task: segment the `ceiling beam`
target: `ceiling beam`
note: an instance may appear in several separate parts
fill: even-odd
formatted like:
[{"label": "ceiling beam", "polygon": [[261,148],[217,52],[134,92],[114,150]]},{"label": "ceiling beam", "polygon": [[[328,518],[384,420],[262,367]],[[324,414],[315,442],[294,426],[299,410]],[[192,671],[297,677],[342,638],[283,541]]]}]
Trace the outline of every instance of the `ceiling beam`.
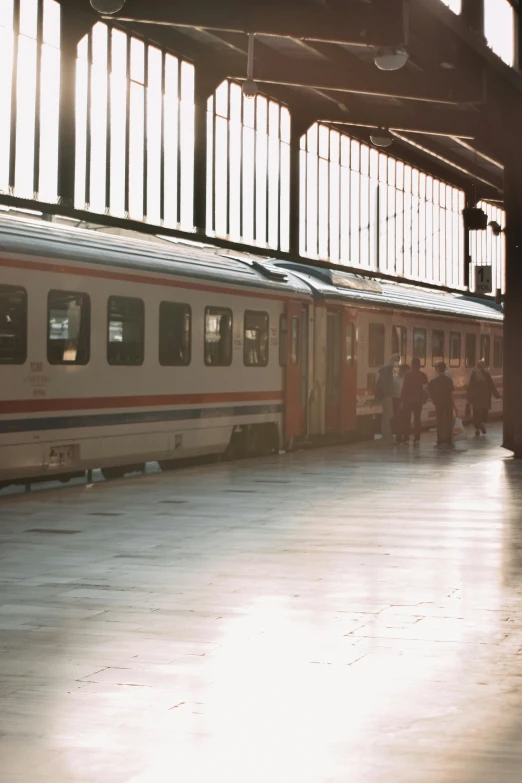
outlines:
[{"label": "ceiling beam", "polygon": [[406,39],[406,13],[404,0],[373,0],[368,3],[317,4],[305,3],[300,0],[287,0],[283,3],[278,0],[222,0],[222,2],[198,3],[193,0],[177,0],[174,4],[150,0],[145,9],[142,0],[128,0],[125,7],[125,13],[107,18],[116,21],[176,27],[199,27],[210,31],[235,32],[252,32],[270,36],[280,36],[313,41],[327,41],[366,46],[402,45]]},{"label": "ceiling beam", "polygon": [[[284,65],[276,55],[269,57],[256,57],[254,68],[254,79],[261,83],[295,87],[311,87],[315,89],[348,93],[352,94],[395,98],[399,100],[454,105],[481,103],[484,99],[483,85],[480,79],[475,80],[475,84],[461,83],[457,75],[441,71],[435,79],[426,74],[411,71],[393,72],[381,72],[374,65],[357,64],[353,69],[346,62],[346,69],[333,68],[331,63],[295,61],[286,57]],[[245,74],[236,72],[229,76],[239,80],[245,78]]]}]

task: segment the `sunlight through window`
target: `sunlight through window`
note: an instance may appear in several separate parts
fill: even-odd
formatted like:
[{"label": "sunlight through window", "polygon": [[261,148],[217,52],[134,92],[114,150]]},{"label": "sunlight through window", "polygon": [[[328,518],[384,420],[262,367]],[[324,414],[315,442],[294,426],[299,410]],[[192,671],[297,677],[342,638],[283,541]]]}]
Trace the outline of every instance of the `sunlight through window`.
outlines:
[{"label": "sunlight through window", "polygon": [[488,43],[492,50],[507,64],[512,66],[514,62],[514,34],[515,12],[509,0],[484,0],[485,3],[484,8],[485,16],[484,21],[485,35]]},{"label": "sunlight through window", "polygon": [[461,13],[461,7],[462,3],[461,0],[442,0],[443,3],[451,9],[454,13],[459,14]]}]

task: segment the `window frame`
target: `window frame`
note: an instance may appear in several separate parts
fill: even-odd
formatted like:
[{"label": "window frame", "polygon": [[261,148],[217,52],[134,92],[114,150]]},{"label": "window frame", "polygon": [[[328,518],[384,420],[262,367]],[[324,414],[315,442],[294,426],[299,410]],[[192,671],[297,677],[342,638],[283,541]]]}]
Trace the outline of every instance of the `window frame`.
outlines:
[{"label": "window frame", "polygon": [[[386,352],[386,325],[381,322],[369,322],[368,333],[368,367],[379,368],[383,366],[385,362]],[[382,361],[376,362],[370,361],[375,358],[372,354],[371,348],[372,346],[372,327],[379,327],[382,331]]]},{"label": "window frame", "polygon": [[23,351],[20,355],[24,358],[22,359],[14,361],[0,358],[0,366],[22,366],[27,362],[28,350],[28,306],[29,306],[27,290],[24,286],[18,285],[6,284],[2,283],[0,286],[0,291],[3,289],[13,289],[14,293],[19,292],[23,296],[24,314],[23,347]]},{"label": "window frame", "polygon": [[[465,336],[465,365],[466,369],[471,369],[475,368],[477,360],[477,336],[475,333],[471,333],[467,332]],[[471,361],[471,357],[469,357],[468,347],[469,347],[471,339],[473,339],[473,361]]]},{"label": "window frame", "polygon": [[[158,314],[158,361],[160,366],[165,367],[186,367],[190,365],[192,360],[192,306],[185,302],[178,302],[167,300],[162,300],[159,305]],[[167,305],[185,308],[185,314],[188,310],[189,318],[188,343],[188,360],[183,362],[162,361],[162,309],[164,305]]]},{"label": "window frame", "polygon": [[[479,343],[480,347],[480,359],[484,361],[486,365],[486,367],[490,367],[491,353],[491,338],[489,334],[481,334]],[[487,353],[485,350],[485,346],[487,346]]]},{"label": "window frame", "polygon": [[[107,322],[106,345],[106,354],[107,362],[110,366],[121,367],[138,367],[143,365],[145,360],[145,332],[146,322],[145,303],[143,299],[139,297],[128,296],[116,294],[108,296],[107,303]],[[129,300],[135,302],[139,302],[141,307],[142,315],[141,346],[141,360],[134,362],[121,362],[115,361],[109,357],[110,335],[111,313],[111,301],[116,300]]]},{"label": "window frame", "polygon": [[[431,354],[432,352],[432,366],[435,367],[440,361],[445,362],[445,334],[444,330],[440,329],[432,329],[431,340],[432,338]],[[435,357],[434,346],[434,334],[442,335],[442,355],[438,354]]]},{"label": "window frame", "polygon": [[[77,291],[72,291],[65,289],[58,289],[54,288],[49,290],[47,296],[47,323],[46,346],[46,356],[48,364],[55,366],[85,366],[89,364],[90,360],[91,338],[91,315],[92,311],[90,295],[85,292]],[[58,294],[74,296],[81,296],[83,300],[87,303],[86,314],[87,312],[87,325],[86,356],[85,361],[66,361],[62,359],[61,361],[52,360],[49,355],[50,339],[50,298],[52,294]],[[83,302],[81,310],[83,318]]]},{"label": "window frame", "polygon": [[[245,367],[262,368],[268,366],[270,353],[270,320],[269,313],[266,311],[252,310],[248,309],[244,311],[243,324],[243,363]],[[249,315],[261,316],[266,317],[266,335],[267,339],[266,344],[266,360],[260,363],[254,364],[247,361],[247,340],[246,336],[247,324],[247,316]]]},{"label": "window frame", "polygon": [[[203,355],[205,367],[228,367],[232,365],[233,357],[233,312],[231,308],[212,305],[206,305],[204,311],[203,334]],[[207,359],[206,347],[207,343],[206,337],[207,331],[207,317],[210,311],[218,311],[213,314],[230,314],[229,351],[229,361],[216,363],[208,362]]]},{"label": "window frame", "polygon": [[[413,343],[412,358],[418,358],[420,361],[420,366],[424,368],[427,362],[427,329],[422,327],[417,327],[413,326]],[[416,350],[416,344],[415,337],[417,333],[422,333],[423,335],[424,352],[421,356],[417,355]]]},{"label": "window frame", "polygon": [[[502,335],[494,335],[493,346],[493,367],[496,369],[503,369],[504,347],[504,339]],[[498,364],[497,360],[498,356],[497,351],[497,345],[500,345],[500,361]]]},{"label": "window frame", "polygon": [[[449,336],[449,343],[448,362],[450,368],[457,368],[461,366],[462,352],[462,338],[461,333],[456,331],[452,330]],[[454,337],[458,337],[458,359],[452,358],[452,340]]]},{"label": "window frame", "polygon": [[[403,325],[392,325],[392,353],[397,353],[400,357],[400,363],[402,364],[407,362],[408,334],[408,328]],[[395,352],[393,344],[394,336],[396,333],[396,329],[399,333],[399,350]]]}]

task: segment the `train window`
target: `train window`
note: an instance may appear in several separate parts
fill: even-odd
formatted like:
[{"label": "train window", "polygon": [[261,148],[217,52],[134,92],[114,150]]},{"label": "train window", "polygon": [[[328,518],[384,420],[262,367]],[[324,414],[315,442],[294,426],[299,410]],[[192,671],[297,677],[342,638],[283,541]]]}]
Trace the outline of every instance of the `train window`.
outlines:
[{"label": "train window", "polygon": [[419,328],[414,328],[413,333],[413,358],[419,359],[421,366],[424,367],[426,363],[426,330]]},{"label": "train window", "polygon": [[299,316],[293,316],[291,322],[291,343],[290,360],[292,365],[297,365],[298,361],[299,353],[298,355],[299,347]]},{"label": "train window", "polygon": [[434,367],[438,362],[444,361],[445,345],[445,335],[443,331],[439,330],[432,330],[432,362]]},{"label": "train window", "polygon": [[160,305],[159,316],[159,363],[163,366],[189,366],[191,359],[191,307],[186,304],[162,301]]},{"label": "train window", "polygon": [[465,362],[466,368],[474,368],[476,363],[476,334],[466,334],[465,349]]},{"label": "train window", "polygon": [[355,327],[353,323],[347,323],[345,329],[345,360],[346,364],[353,365],[355,360]]},{"label": "train window", "polygon": [[485,363],[488,367],[490,363],[490,339],[489,335],[480,335],[480,357]]},{"label": "train window", "polygon": [[108,299],[108,312],[107,359],[110,365],[142,365],[144,358],[144,337],[145,317],[143,300],[136,298],[113,296]]},{"label": "train window", "polygon": [[450,332],[449,360],[450,367],[459,367],[461,363],[461,337],[460,333],[456,332]]},{"label": "train window", "polygon": [[0,285],[0,364],[24,364],[27,357],[27,291],[20,286]]},{"label": "train window", "polygon": [[244,318],[244,362],[245,366],[257,366],[264,367],[268,365],[269,343],[269,318],[268,313],[256,311],[245,311]]},{"label": "train window", "polygon": [[392,353],[399,354],[401,363],[405,365],[407,356],[407,328],[404,326],[392,326]]},{"label": "train window", "polygon": [[281,314],[280,318],[279,335],[279,362],[280,366],[286,366],[287,362],[288,334],[288,330],[287,317],[285,314]]},{"label": "train window", "polygon": [[369,323],[369,330],[368,353],[368,363],[370,367],[380,367],[384,365],[385,357],[385,327],[383,324],[375,323]]},{"label": "train window", "polygon": [[493,364],[495,368],[503,368],[503,338],[500,336],[495,336],[494,339],[493,360]]},{"label": "train window", "polygon": [[226,308],[212,307],[205,308],[205,335],[204,354],[205,364],[208,366],[229,366],[232,361],[232,311]]},{"label": "train window", "polygon": [[50,364],[68,364],[85,365],[89,362],[90,352],[90,297],[84,293],[56,290],[51,290],[48,294],[47,329],[47,359]]}]

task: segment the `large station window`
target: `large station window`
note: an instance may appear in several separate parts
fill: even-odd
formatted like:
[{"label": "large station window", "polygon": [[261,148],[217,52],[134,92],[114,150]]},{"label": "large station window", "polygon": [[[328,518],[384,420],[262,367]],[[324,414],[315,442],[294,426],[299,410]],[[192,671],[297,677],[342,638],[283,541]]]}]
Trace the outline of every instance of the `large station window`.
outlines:
[{"label": "large station window", "polygon": [[107,357],[109,364],[133,366],[142,364],[144,359],[144,323],[145,317],[143,300],[136,298],[113,296],[108,300],[108,332]]},{"label": "large station window", "polygon": [[480,359],[484,361],[487,367],[490,363],[490,335],[480,335]]},{"label": "large station window", "polygon": [[89,362],[90,350],[90,297],[84,293],[56,290],[51,290],[48,295],[47,338],[47,359],[50,364],[68,364],[85,365]]},{"label": "large station window", "polygon": [[368,352],[368,363],[370,367],[380,367],[384,365],[385,357],[385,328],[384,324],[376,323],[369,323],[369,329]]},{"label": "large station window", "polygon": [[494,368],[503,368],[503,338],[500,336],[494,336],[493,363]]},{"label": "large station window", "polygon": [[426,363],[426,330],[421,328],[414,328],[413,333],[413,358],[419,359],[421,366],[424,367]]},{"label": "large station window", "polygon": [[159,321],[159,361],[161,366],[186,366],[190,364],[191,358],[191,309],[188,304],[169,302],[160,302]]},{"label": "large station window", "polygon": [[210,307],[206,307],[205,312],[204,358],[206,366],[229,366],[232,361],[232,311],[226,308]]},{"label": "large station window", "polygon": [[405,365],[407,356],[407,328],[404,326],[392,326],[392,353],[400,354],[400,363]]},{"label": "large station window", "polygon": [[449,359],[449,363],[450,367],[459,367],[461,362],[461,337],[460,333],[456,332],[450,332]]},{"label": "large station window", "polygon": [[27,357],[27,294],[25,289],[18,286],[0,285],[0,364],[23,364]]},{"label": "large station window", "polygon": [[465,362],[466,368],[474,368],[476,363],[476,334],[466,333],[465,348]]},{"label": "large station window", "polygon": [[256,311],[245,311],[244,318],[244,362],[245,366],[258,366],[263,367],[268,364],[269,344],[269,318],[268,313]]}]

